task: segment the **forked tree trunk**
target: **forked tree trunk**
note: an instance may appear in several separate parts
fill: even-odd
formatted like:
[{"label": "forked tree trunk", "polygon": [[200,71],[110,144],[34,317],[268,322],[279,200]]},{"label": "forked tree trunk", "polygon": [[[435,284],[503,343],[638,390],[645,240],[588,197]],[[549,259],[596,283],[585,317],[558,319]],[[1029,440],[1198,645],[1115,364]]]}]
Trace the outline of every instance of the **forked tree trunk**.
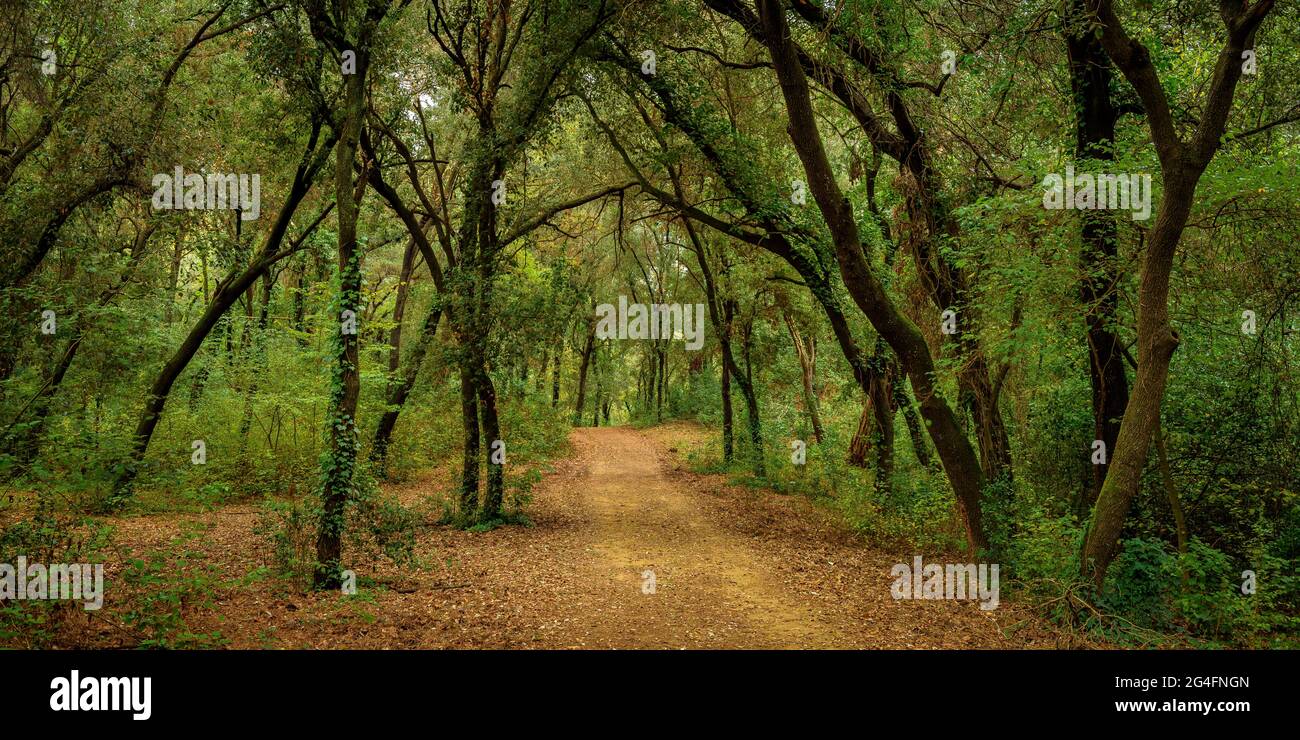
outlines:
[{"label": "forked tree trunk", "polygon": [[1139,489],[1153,435],[1158,427],[1170,361],[1180,341],[1169,320],[1168,303],[1170,280],[1179,241],[1190,215],[1199,178],[1223,143],[1227,120],[1241,75],[1243,50],[1253,47],[1256,30],[1275,5],[1273,0],[1258,0],[1253,4],[1223,3],[1220,7],[1228,36],[1218,56],[1201,115],[1191,139],[1185,141],[1178,133],[1171,108],[1148,50],[1126,33],[1109,0],[1087,0],[1087,9],[1108,55],[1142,99],[1164,179],[1164,192],[1143,259],[1138,288],[1137,335],[1137,365],[1134,381],[1107,475],[1096,502],[1081,557],[1081,573],[1099,587],[1103,585],[1106,571],[1118,552],[1120,535],[1130,506]]}]

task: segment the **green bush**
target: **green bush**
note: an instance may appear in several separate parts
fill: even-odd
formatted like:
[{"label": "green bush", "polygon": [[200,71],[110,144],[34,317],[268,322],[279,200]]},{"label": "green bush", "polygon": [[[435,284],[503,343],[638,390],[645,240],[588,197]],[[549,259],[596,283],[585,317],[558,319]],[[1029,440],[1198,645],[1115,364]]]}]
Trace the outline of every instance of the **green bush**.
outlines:
[{"label": "green bush", "polygon": [[[18,556],[24,556],[29,563],[103,563],[105,552],[111,544],[111,528],[97,521],[57,512],[46,496],[42,496],[32,516],[14,522],[0,529],[0,563],[16,564]],[[40,649],[55,646],[62,623],[83,610],[83,604],[77,601],[33,599],[0,602],[0,646]]]}]

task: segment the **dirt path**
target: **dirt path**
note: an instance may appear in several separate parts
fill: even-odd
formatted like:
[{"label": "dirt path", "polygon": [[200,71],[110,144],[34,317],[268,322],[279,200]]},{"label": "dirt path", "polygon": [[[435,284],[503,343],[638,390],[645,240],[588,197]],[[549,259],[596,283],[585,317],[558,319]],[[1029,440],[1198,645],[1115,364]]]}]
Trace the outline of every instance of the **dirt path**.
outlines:
[{"label": "dirt path", "polygon": [[634,648],[826,648],[986,647],[1015,645],[998,630],[1000,619],[965,602],[895,602],[889,595],[891,565],[908,560],[867,549],[803,499],[726,485],[722,476],[695,475],[684,471],[655,435],[677,444],[691,430],[668,427],[646,433],[627,428],[577,429],[572,434],[574,453],[568,473],[550,477],[539,492],[540,516],[551,506],[575,513],[581,524],[571,530],[574,542],[569,585],[574,589],[565,603],[565,633],[575,646]]},{"label": "dirt path", "polygon": [[[534,524],[473,533],[442,526],[421,527],[415,548],[423,565],[413,570],[345,551],[345,558],[365,583],[363,593],[351,598],[332,592],[303,592],[266,574],[273,561],[268,547],[253,531],[258,519],[256,504],[230,506],[206,513],[176,513],[113,519],[119,555],[106,563],[106,608],[96,619],[79,613],[62,647],[108,647],[130,645],[119,625],[130,600],[116,592],[126,560],[152,552],[176,553],[175,537],[185,532],[186,565],[169,568],[167,576],[183,578],[201,567],[214,576],[211,602],[187,607],[184,616],[192,632],[220,632],[224,645],[236,648],[944,648],[1051,646],[1050,639],[1036,629],[1010,630],[1013,624],[1035,624],[1006,603],[994,612],[980,611],[974,602],[896,601],[890,597],[890,568],[914,553],[889,553],[866,546],[826,511],[803,498],[727,484],[726,477],[685,472],[676,449],[712,443],[708,430],[692,424],[668,424],[642,431],[625,428],[576,429],[571,435],[573,454],[558,461],[533,491],[527,511]],[[388,491],[407,505],[424,505],[451,488],[450,468]],[[931,562],[943,556],[924,552]]]},{"label": "dirt path", "polygon": [[586,464],[586,473],[573,482],[573,491],[587,512],[591,526],[582,533],[582,550],[592,556],[585,569],[595,587],[585,623],[595,644],[623,647],[828,647],[853,644],[833,615],[818,615],[808,603],[776,581],[747,540],[717,526],[701,503],[680,482],[670,479],[653,443],[642,434],[627,428],[579,429],[573,435],[576,457]]}]

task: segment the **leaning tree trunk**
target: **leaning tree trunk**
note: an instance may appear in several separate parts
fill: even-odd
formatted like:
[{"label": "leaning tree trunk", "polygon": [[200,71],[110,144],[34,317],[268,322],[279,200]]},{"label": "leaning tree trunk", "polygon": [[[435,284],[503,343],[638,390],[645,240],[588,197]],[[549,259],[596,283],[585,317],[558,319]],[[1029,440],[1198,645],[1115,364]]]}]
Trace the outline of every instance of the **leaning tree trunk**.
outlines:
[{"label": "leaning tree trunk", "polygon": [[[22,431],[14,428],[23,418],[23,411],[19,412],[11,422],[4,435],[3,448],[12,450],[18,462],[17,470],[26,469],[38,456],[52,404],[79,350],[87,330],[83,322],[77,321],[78,328],[43,385],[27,406],[30,411],[31,420]],[[147,242],[157,229],[159,222],[153,221],[139,231],[131,251],[130,262],[115,284],[100,295],[95,305],[105,306],[126,287],[145,254]]]},{"label": "leaning tree trunk", "polygon": [[891,371],[897,379],[894,385],[895,406],[901,409],[908,431],[914,454],[920,466],[927,469],[931,468],[933,463],[920,423],[907,391],[902,370],[895,363]]},{"label": "leaning tree trunk", "polygon": [[939,393],[933,361],[921,332],[899,311],[866,261],[851,204],[840,190],[823,147],[805,75],[791,41],[783,7],[779,0],[761,0],[760,11],[765,37],[784,98],[789,119],[788,131],[808,178],[809,186],[831,234],[843,281],[855,302],[897,355],[908,372],[928,427],[955,493],[957,509],[964,522],[970,550],[975,553],[987,546],[980,505],[985,478],[980,462],[961,429],[950,405]]},{"label": "leaning tree trunk", "polygon": [[[731,386],[733,373],[744,388],[731,343],[731,331],[733,323],[734,306],[731,301],[720,296],[720,291],[712,270],[705,245],[695,228],[691,219],[683,217],[683,222],[694,249],[703,279],[710,321],[718,336],[722,362],[721,379],[721,389],[723,412],[723,457],[725,464],[734,461],[734,419]],[[684,194],[675,170],[670,167],[669,172],[672,177],[675,191],[680,199]],[[751,408],[751,419],[757,420],[757,403],[750,404],[748,395],[746,395],[747,408]],[[761,449],[761,430],[757,439]]]},{"label": "leaning tree trunk", "polygon": [[[205,339],[225,316],[228,309],[236,303],[240,295],[277,261],[288,255],[279,251],[293,215],[308,192],[323,159],[317,156],[314,162],[299,168],[293,185],[259,256],[239,274],[228,277],[219,285],[205,311],[152,383],[145,405],[134,432],[132,449],[122,465],[111,494],[103,508],[109,510],[119,508],[130,497],[132,486],[166,404],[172,386],[201,347]],[[314,136],[308,153],[316,143]]]},{"label": "leaning tree trunk", "polygon": [[419,336],[408,357],[400,379],[391,386],[387,400],[387,407],[379,421],[373,441],[370,458],[378,476],[387,477],[387,456],[395,426],[406,401],[414,386],[428,350],[434,340],[441,317],[442,311],[436,302],[425,319]]},{"label": "leaning tree trunk", "polygon": [[254,409],[261,378],[266,369],[267,363],[266,346],[270,304],[273,290],[273,285],[269,271],[264,271],[261,278],[263,290],[256,328],[252,338],[248,354],[249,360],[248,364],[250,376],[246,390],[244,408],[239,429],[240,444],[239,453],[241,458],[246,455],[249,438],[254,419]]},{"label": "leaning tree trunk", "polygon": [[811,341],[806,343],[794,323],[793,319],[788,312],[783,312],[783,316],[795,348],[801,371],[801,381],[803,401],[811,424],[816,442],[820,445],[824,440],[824,433],[820,418],[814,386],[815,366],[815,346]]},{"label": "leaning tree trunk", "polygon": [[406,306],[409,294],[415,258],[419,251],[413,237],[408,240],[404,254],[395,295],[392,317],[393,326],[388,337],[389,350],[388,365],[390,394],[397,382],[397,372],[400,366],[402,332]]},{"label": "leaning tree trunk", "polygon": [[26,469],[38,456],[51,405],[80,347],[84,334],[79,331],[68,344],[47,380],[29,404],[31,419],[21,431],[12,429],[21,419],[15,419],[10,426],[11,432],[7,434],[3,445],[13,453],[17,463],[17,470]]},{"label": "leaning tree trunk", "polygon": [[[389,349],[388,366],[389,379],[386,395],[387,406],[376,429],[369,457],[374,474],[380,478],[387,478],[386,462],[388,447],[398,414],[410,388],[405,386],[409,373],[404,373],[399,377],[398,372],[401,368],[402,330],[415,258],[418,250],[415,238],[411,237],[404,252],[395,299],[392,317],[393,325],[388,338]],[[422,339],[417,341],[417,346],[422,343]],[[436,331],[436,320],[432,329]],[[438,304],[434,301],[435,311]]]}]

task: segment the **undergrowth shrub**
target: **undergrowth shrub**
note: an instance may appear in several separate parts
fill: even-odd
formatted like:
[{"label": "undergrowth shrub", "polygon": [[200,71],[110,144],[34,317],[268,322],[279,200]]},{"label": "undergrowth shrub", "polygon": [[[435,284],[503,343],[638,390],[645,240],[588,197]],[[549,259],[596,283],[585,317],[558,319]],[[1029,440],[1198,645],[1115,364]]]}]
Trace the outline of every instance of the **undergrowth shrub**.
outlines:
[{"label": "undergrowth shrub", "polygon": [[[345,510],[344,547],[351,558],[382,556],[399,565],[412,565],[415,561],[415,536],[422,516],[383,494],[364,466],[354,475],[353,488]],[[317,567],[315,544],[321,512],[319,496],[312,496],[294,501],[269,499],[263,502],[254,531],[265,547],[264,559],[270,569],[293,587],[303,591],[310,586]]]},{"label": "undergrowth shrub", "polygon": [[137,635],[138,647],[175,649],[219,647],[227,642],[220,631],[194,632],[189,625],[186,614],[213,607],[213,596],[221,584],[215,567],[205,561],[207,557],[202,550],[205,540],[200,528],[190,527],[171,540],[166,548],[149,552],[140,557],[129,559],[123,575],[124,598],[129,605],[122,614],[123,625]]},{"label": "undergrowth shrub", "polygon": [[[24,556],[27,562],[44,564],[103,563],[106,551],[111,543],[111,528],[97,521],[57,511],[47,497],[41,497],[31,517],[16,520],[0,529],[0,562],[16,567],[19,556]],[[83,611],[83,602],[63,599],[0,600],[0,646],[37,649],[55,645],[65,623]]]}]

